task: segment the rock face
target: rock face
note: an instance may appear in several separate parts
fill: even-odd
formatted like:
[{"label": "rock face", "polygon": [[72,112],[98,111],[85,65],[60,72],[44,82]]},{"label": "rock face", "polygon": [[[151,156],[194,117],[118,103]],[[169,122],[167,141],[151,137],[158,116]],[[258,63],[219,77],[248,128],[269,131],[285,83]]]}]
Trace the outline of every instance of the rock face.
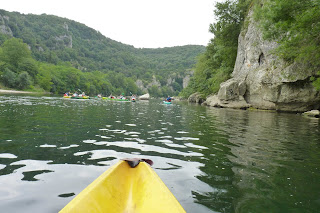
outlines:
[{"label": "rock face", "polygon": [[183,79],[183,89],[187,87],[189,84],[190,80],[194,73],[194,71],[191,71],[190,74],[186,75]]},{"label": "rock face", "polygon": [[59,36],[55,37],[55,40],[59,41],[63,41],[61,42],[65,45],[64,46],[71,48],[72,48],[72,36],[70,35],[61,35],[63,36]]},{"label": "rock face", "polygon": [[206,104],[211,106],[241,108],[245,108],[250,106],[262,109],[269,109],[283,111],[290,111],[301,112],[319,108],[320,104],[320,92],[315,90],[310,81],[310,77],[316,74],[313,71],[302,65],[296,63],[288,65],[271,52],[279,45],[275,42],[267,41],[262,38],[262,33],[253,19],[253,11],[251,11],[247,18],[249,22],[248,28],[242,31],[239,37],[238,44],[238,49],[237,56],[232,78],[220,85],[220,89],[216,97],[208,97]]},{"label": "rock face", "polygon": [[236,100],[230,100],[226,101],[219,99],[217,95],[212,95],[214,96],[209,96],[203,104],[204,105],[216,107],[227,108],[242,109],[246,109],[250,107],[251,105],[246,102],[243,97],[239,96],[240,97]]},{"label": "rock face", "polygon": [[137,86],[142,92],[147,93],[149,88],[152,88],[150,87],[155,86],[159,88],[161,87],[161,83],[157,80],[155,76],[152,77],[152,82],[151,82],[145,86],[144,85],[143,81],[139,79],[137,79],[135,83],[136,83]]},{"label": "rock face", "polygon": [[159,90],[162,86],[167,86],[172,92],[175,90],[173,86],[172,86],[175,82],[178,83],[179,83],[180,80],[182,80],[182,88],[183,88],[187,87],[190,81],[190,78],[193,76],[194,72],[193,70],[190,70],[185,72],[185,75],[177,74],[178,73],[173,73],[170,75],[169,76],[165,76],[166,80],[165,85],[161,85],[160,81],[159,81],[154,74],[152,77],[152,81],[146,85],[142,80],[138,79],[135,82],[137,86],[143,93],[147,93],[150,88],[154,86],[158,87]]},{"label": "rock face", "polygon": [[13,34],[10,28],[10,26],[9,28],[6,24],[6,21],[9,21],[9,17],[5,16],[1,16],[0,14],[0,32],[1,34],[5,34],[11,36],[13,36]]},{"label": "rock face", "polygon": [[188,102],[201,104],[202,103],[206,100],[203,98],[202,97],[200,93],[195,93],[193,94],[188,98]]},{"label": "rock face", "polygon": [[138,79],[137,79],[135,83],[136,83],[137,87],[143,92],[146,93],[147,92],[147,88],[145,88],[143,83],[142,80]]}]

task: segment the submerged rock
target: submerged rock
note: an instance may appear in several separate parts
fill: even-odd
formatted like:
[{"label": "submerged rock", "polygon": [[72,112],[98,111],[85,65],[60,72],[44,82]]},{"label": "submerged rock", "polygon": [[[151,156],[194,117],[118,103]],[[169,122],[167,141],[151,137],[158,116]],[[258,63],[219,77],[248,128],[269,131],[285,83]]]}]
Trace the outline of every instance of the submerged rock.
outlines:
[{"label": "submerged rock", "polygon": [[313,117],[319,118],[320,116],[320,111],[318,110],[312,110],[310,111],[304,112],[303,114],[304,116]]},{"label": "submerged rock", "polygon": [[214,96],[209,96],[203,104],[204,105],[216,107],[227,108],[242,109],[246,109],[250,107],[250,104],[249,104],[244,100],[242,96],[238,96],[238,98],[234,100],[222,100],[216,95],[212,95]]},{"label": "submerged rock", "polygon": [[188,101],[188,102],[201,104],[202,103],[205,101],[205,98],[202,97],[202,94],[201,94],[197,92],[198,93],[195,93],[189,96]]}]

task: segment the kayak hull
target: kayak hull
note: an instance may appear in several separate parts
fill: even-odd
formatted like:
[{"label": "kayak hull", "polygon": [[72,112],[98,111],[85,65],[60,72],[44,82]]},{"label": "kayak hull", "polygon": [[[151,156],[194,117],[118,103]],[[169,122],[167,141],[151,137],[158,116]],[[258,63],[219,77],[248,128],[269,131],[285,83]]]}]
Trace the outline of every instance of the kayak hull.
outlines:
[{"label": "kayak hull", "polygon": [[164,101],[162,102],[165,104],[172,104],[172,102]]},{"label": "kayak hull", "polygon": [[74,97],[71,97],[71,99],[90,99],[89,96],[85,96],[81,97],[82,96],[78,96]]},{"label": "kayak hull", "polygon": [[75,212],[84,212],[97,213],[106,212],[111,213],[126,212],[153,213],[162,212],[169,212],[173,213],[185,211],[170,191],[147,163],[141,162],[137,167],[131,168],[126,161],[121,161],[109,169],[94,181],[60,211],[60,213]]}]

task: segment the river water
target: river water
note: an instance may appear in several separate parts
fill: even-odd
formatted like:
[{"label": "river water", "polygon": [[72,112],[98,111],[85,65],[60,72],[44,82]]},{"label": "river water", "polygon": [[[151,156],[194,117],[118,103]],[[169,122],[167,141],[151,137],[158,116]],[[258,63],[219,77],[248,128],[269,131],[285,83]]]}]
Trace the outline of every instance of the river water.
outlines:
[{"label": "river water", "polygon": [[320,124],[318,119],[311,119],[294,114],[209,108],[176,101],[171,105],[163,105],[161,100],[142,101],[134,103],[116,102],[101,100],[71,100],[58,97],[16,96],[6,95],[0,97],[0,212],[26,212],[39,213],[57,212],[62,208],[83,189],[107,169],[121,159],[135,157],[148,158],[154,161],[153,168],[175,196],[187,212],[319,212],[320,206]]}]

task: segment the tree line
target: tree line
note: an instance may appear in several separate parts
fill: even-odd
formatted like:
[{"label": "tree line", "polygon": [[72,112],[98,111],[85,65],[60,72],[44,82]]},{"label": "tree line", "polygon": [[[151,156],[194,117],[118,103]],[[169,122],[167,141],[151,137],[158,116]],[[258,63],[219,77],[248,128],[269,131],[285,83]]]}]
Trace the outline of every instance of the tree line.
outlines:
[{"label": "tree line", "polygon": [[63,62],[56,64],[57,65],[38,61],[33,58],[30,50],[27,44],[20,39],[12,38],[5,41],[0,48],[0,79],[3,85],[10,88],[14,88],[22,90],[29,89],[37,91],[49,91],[58,94],[64,93],[68,91],[84,91],[88,94],[95,95],[99,93],[105,95],[126,93],[124,94],[137,94],[141,93],[132,78],[126,77],[122,73],[112,72],[104,73],[100,71],[88,72],[82,72],[81,70],[74,68],[70,62]]}]

